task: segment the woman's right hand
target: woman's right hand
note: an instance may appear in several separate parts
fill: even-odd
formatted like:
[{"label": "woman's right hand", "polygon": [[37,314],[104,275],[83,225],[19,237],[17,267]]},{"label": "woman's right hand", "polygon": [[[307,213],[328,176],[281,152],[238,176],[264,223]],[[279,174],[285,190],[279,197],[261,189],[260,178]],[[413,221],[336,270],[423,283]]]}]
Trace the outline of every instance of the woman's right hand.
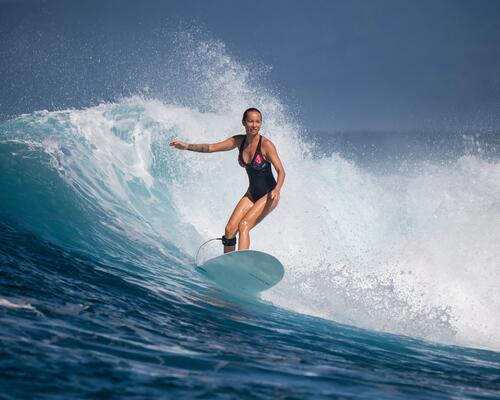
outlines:
[{"label": "woman's right hand", "polygon": [[170,146],[180,150],[187,150],[188,146],[188,144],[183,142],[179,140],[173,140],[170,144]]}]

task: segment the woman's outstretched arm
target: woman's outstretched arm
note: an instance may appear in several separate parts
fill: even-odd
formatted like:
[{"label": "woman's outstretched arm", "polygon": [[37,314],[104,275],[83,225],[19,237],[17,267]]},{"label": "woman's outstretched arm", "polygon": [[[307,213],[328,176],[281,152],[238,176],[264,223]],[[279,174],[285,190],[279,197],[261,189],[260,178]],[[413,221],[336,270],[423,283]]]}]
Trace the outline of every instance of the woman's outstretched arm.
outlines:
[{"label": "woman's outstretched arm", "polygon": [[238,141],[237,136],[233,136],[223,141],[217,143],[209,144],[190,144],[183,142],[179,140],[175,140],[170,143],[170,146],[182,150],[186,150],[205,153],[210,153],[224,151],[232,150],[238,146]]}]

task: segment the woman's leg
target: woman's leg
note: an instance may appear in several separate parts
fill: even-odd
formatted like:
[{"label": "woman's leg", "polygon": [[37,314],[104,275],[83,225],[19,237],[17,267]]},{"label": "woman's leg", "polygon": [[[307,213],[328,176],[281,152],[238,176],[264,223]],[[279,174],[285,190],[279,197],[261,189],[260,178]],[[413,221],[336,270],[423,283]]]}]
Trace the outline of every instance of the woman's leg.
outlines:
[{"label": "woman's leg", "polygon": [[260,198],[246,213],[240,221],[238,226],[239,234],[239,239],[238,250],[244,250],[249,249],[250,244],[249,231],[267,216],[278,204],[278,199],[271,200],[270,193]]},{"label": "woman's leg", "polygon": [[[241,220],[246,214],[248,210],[252,208],[254,204],[251,200],[248,191],[240,200],[237,204],[230,217],[225,229],[225,236],[227,239],[231,239],[235,237],[238,232],[238,227]],[[235,246],[224,246],[224,254],[235,250]]]}]

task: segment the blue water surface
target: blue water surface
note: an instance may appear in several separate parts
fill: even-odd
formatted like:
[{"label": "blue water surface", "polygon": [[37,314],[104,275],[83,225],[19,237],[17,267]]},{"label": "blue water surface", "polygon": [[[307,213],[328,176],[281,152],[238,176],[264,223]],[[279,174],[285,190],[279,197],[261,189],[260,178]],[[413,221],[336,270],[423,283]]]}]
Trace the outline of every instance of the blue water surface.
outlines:
[{"label": "blue water surface", "polygon": [[[404,337],[367,331],[289,312],[261,301],[232,298],[205,285],[166,285],[160,288],[139,273],[125,272],[111,260],[89,257],[54,245],[4,220],[1,225],[1,337],[1,391],[6,398],[336,398],[499,398],[500,355],[495,352],[440,345]],[[186,267],[165,262],[161,267],[167,270]]]}]

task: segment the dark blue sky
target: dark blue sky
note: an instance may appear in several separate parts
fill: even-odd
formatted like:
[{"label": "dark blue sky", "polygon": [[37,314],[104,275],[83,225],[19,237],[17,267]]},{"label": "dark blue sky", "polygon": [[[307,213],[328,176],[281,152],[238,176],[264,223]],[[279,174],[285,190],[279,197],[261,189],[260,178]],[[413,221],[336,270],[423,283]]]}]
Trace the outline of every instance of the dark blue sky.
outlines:
[{"label": "dark blue sky", "polygon": [[150,86],[159,97],[170,95],[162,83],[171,73],[172,36],[180,30],[198,31],[197,35],[221,40],[234,58],[243,64],[272,66],[263,83],[279,93],[282,100],[309,130],[320,131],[354,130],[473,129],[498,129],[500,125],[500,1],[484,1],[437,0],[295,1],[281,0],[248,2],[224,0],[201,1],[185,0],[181,1],[129,2],[124,1],[92,2],[0,2],[0,118],[40,109],[54,109],[85,106],[139,92],[145,86]]}]

